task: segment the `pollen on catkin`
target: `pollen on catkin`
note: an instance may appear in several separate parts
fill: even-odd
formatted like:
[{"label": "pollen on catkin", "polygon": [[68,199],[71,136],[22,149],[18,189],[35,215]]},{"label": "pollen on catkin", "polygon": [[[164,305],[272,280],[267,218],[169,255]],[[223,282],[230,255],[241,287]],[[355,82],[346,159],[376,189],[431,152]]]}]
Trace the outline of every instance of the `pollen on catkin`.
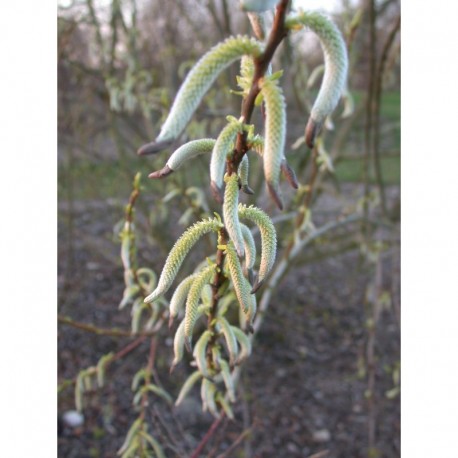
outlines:
[{"label": "pollen on catkin", "polygon": [[302,26],[306,26],[316,34],[319,38],[324,55],[324,61],[325,69],[323,78],[319,93],[312,108],[311,114],[306,127],[306,143],[312,149],[314,141],[320,130],[327,116],[330,115],[337,105],[345,86],[348,68],[348,58],[346,46],[341,33],[333,22],[321,13],[313,12],[304,12],[298,15],[289,18],[284,22],[287,28],[292,29]]},{"label": "pollen on catkin", "polygon": [[229,176],[227,174],[225,177],[226,186],[224,195],[223,212],[223,216],[226,229],[230,238],[233,242],[239,257],[244,257],[244,245],[238,213],[239,192],[238,181],[238,177],[235,173]]},{"label": "pollen on catkin", "polygon": [[212,231],[216,232],[223,226],[218,218],[213,218],[201,221],[188,228],[177,241],[171,250],[167,258],[156,288],[151,294],[144,299],[145,302],[152,302],[162,295],[167,292],[175,278],[186,256],[194,245],[202,236]]},{"label": "pollen on catkin", "polygon": [[160,170],[149,174],[149,178],[162,178],[172,173],[177,170],[186,162],[202,154],[208,153],[212,151],[216,140],[214,139],[204,138],[206,139],[193,140],[179,147],[169,158],[165,166]]},{"label": "pollen on catkin", "polygon": [[282,91],[276,81],[272,81],[267,78],[263,78],[260,82],[261,92],[264,98],[266,118],[265,123],[265,141],[263,155],[264,174],[268,190],[272,198],[278,207],[282,210],[283,206],[280,194],[279,185],[281,165],[284,155],[284,151],[286,131],[286,105]]},{"label": "pollen on catkin", "polygon": [[246,36],[229,37],[223,42],[215,46],[200,59],[189,73],[183,83],[174,101],[168,117],[162,127],[159,135],[156,139],[156,142],[162,142],[175,139],[180,135],[207,91],[221,72],[236,60],[240,58],[244,55],[259,56],[262,51],[262,45],[254,39]]},{"label": "pollen on catkin", "polygon": [[212,193],[217,202],[222,203],[222,191],[224,180],[224,176],[227,156],[231,153],[236,136],[239,133],[243,131],[243,123],[231,117],[229,122],[222,130],[217,139],[213,149],[210,161],[210,176]]},{"label": "pollen on catkin", "polygon": [[269,216],[264,212],[258,208],[251,206],[248,207],[243,204],[239,204],[239,217],[243,219],[249,219],[258,226],[261,236],[261,262],[257,281],[252,290],[253,293],[260,287],[263,281],[272,268],[276,257],[277,240],[275,228]]}]

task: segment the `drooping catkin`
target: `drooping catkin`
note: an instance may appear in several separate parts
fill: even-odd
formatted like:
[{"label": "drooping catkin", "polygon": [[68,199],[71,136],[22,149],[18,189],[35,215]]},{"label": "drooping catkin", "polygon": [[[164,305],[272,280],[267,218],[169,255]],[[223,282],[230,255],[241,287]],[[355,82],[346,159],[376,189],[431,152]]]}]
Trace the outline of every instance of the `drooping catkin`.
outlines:
[{"label": "drooping catkin", "polygon": [[229,37],[223,42],[215,46],[202,57],[188,74],[179,91],[174,101],[170,112],[155,142],[160,142],[177,138],[183,130],[205,94],[220,73],[233,62],[245,55],[259,56],[262,51],[262,45],[254,39],[245,36]]},{"label": "drooping catkin", "polygon": [[184,319],[185,323],[184,331],[185,337],[185,345],[190,352],[192,348],[192,336],[195,324],[199,315],[198,314],[198,308],[202,291],[205,285],[210,283],[212,281],[215,271],[216,265],[210,265],[198,274],[189,291],[186,302],[185,317]]},{"label": "drooping catkin", "polygon": [[269,193],[276,204],[281,210],[283,207],[279,187],[281,164],[284,157],[284,151],[286,131],[286,105],[282,91],[277,82],[264,77],[260,82],[261,92],[264,96],[266,117],[265,124],[265,142],[263,156],[264,174]]},{"label": "drooping catkin", "polygon": [[238,133],[242,132],[243,123],[231,117],[229,119],[229,124],[222,130],[217,139],[213,149],[210,161],[210,173],[211,187],[214,198],[220,203],[222,203],[222,189],[224,181],[224,175],[226,167],[226,159],[229,153],[231,153],[234,141]]},{"label": "drooping catkin", "polygon": [[188,293],[192,285],[198,274],[198,272],[187,277],[177,286],[169,304],[169,327],[171,327],[174,319],[179,313],[185,304]]},{"label": "drooping catkin", "polygon": [[261,236],[261,260],[259,272],[256,284],[253,287],[252,292],[255,292],[262,284],[265,278],[272,268],[276,257],[276,249],[277,241],[275,228],[269,216],[264,212],[258,208],[251,206],[248,207],[243,204],[239,204],[239,217],[243,219],[249,219],[258,226]]},{"label": "drooping catkin", "polygon": [[179,270],[184,259],[196,242],[204,235],[212,231],[217,232],[222,226],[221,222],[216,218],[206,219],[195,224],[186,230],[183,234],[177,241],[171,250],[168,256],[161,274],[157,287],[151,294],[144,299],[145,302],[151,302],[155,300],[163,294],[169,289]]},{"label": "drooping catkin", "polygon": [[208,153],[212,151],[216,141],[215,139],[204,138],[206,139],[193,140],[176,149],[169,158],[165,166],[160,170],[149,174],[149,178],[162,178],[172,173],[177,170],[186,162],[202,154]]},{"label": "drooping catkin", "polygon": [[230,325],[228,321],[222,316],[217,317],[217,323],[220,327],[225,339],[230,359],[230,365],[234,365],[237,359],[238,353],[238,346],[236,338]]},{"label": "drooping catkin", "polygon": [[224,180],[226,184],[224,196],[223,211],[223,216],[226,229],[229,237],[233,242],[239,257],[244,257],[244,245],[238,213],[239,192],[238,181],[238,177],[235,173],[230,176],[226,175]]},{"label": "drooping catkin", "polygon": [[241,223],[241,229],[244,243],[245,251],[245,256],[244,273],[249,279],[251,281],[250,277],[255,263],[256,257],[256,247],[252,233],[250,229],[245,225]]},{"label": "drooping catkin", "polygon": [[196,362],[197,366],[204,377],[209,378],[211,377],[210,370],[207,359],[206,354],[207,347],[211,337],[212,337],[212,333],[207,329],[200,337],[197,342],[194,349],[193,354],[194,358]]},{"label": "drooping catkin", "polygon": [[190,375],[185,382],[182,387],[175,403],[175,406],[179,406],[193,387],[197,381],[201,379],[202,375],[200,371],[198,370],[197,370]]},{"label": "drooping catkin", "polygon": [[254,193],[254,192],[250,187],[248,183],[249,171],[249,161],[248,156],[249,155],[245,154],[242,159],[242,160],[239,165],[238,171],[238,175],[240,182],[241,190],[245,193],[251,195],[255,194]]},{"label": "drooping catkin", "polygon": [[229,242],[226,246],[225,253],[226,251],[226,261],[234,289],[240,306],[246,318],[249,328],[251,328],[251,324],[254,318],[252,300],[252,295],[250,291],[251,287],[248,281],[244,276],[242,270],[238,257],[232,242]]},{"label": "drooping catkin", "polygon": [[313,12],[303,12],[298,15],[288,18],[285,22],[286,27],[290,29],[297,29],[298,27],[305,26],[311,29],[319,38],[324,55],[324,61],[325,69],[323,78],[319,93],[312,108],[311,114],[306,127],[306,143],[312,149],[315,139],[319,132],[327,116],[330,115],[335,108],[342,94],[346,82],[348,67],[348,59],[346,45],[341,33],[333,22],[321,13]]}]

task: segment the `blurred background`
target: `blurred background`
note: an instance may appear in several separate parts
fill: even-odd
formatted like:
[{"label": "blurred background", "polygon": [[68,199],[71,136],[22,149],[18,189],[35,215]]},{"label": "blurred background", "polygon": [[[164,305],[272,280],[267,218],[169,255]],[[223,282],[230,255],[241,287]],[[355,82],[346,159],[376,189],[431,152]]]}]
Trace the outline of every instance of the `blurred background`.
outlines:
[{"label": "blurred background", "polygon": [[[277,457],[397,457],[400,453],[399,388],[400,360],[399,248],[400,244],[400,2],[395,0],[295,1],[294,7],[323,10],[333,17],[346,39],[350,60],[348,92],[326,125],[317,158],[312,155],[303,142],[304,127],[322,77],[322,52],[312,32],[292,33],[275,54],[274,71],[284,69],[281,81],[287,102],[288,118],[286,154],[302,185],[297,193],[285,186],[286,211],[277,212],[265,194],[260,160],[251,161],[250,184],[257,194],[244,197],[245,203],[255,203],[273,215],[283,249],[294,230],[292,223],[299,207],[311,210],[305,233],[311,240],[282,277],[240,382],[235,422],[225,422],[209,443],[204,456]],[[199,157],[188,167],[162,181],[147,180],[147,174],[164,166],[170,151],[142,159],[135,154],[139,146],[154,139],[188,70],[209,48],[230,35],[251,34],[249,22],[235,0],[177,0],[169,3],[152,0],[78,0],[58,2],[58,160],[59,414],[74,410],[74,380],[79,371],[96,363],[104,354],[121,351],[134,340],[129,336],[131,316],[128,310],[117,310],[124,288],[119,236],[135,173],[141,172],[142,192],[136,203],[136,225],[139,263],[159,273],[170,247],[189,224],[218,209],[209,192],[208,158]],[[130,387],[132,377],[148,356],[148,344],[141,341],[128,358],[116,360],[110,367],[104,389],[87,389],[83,423],[75,426],[62,422],[59,438],[59,457],[114,457],[135,415]],[[151,406],[151,422],[168,456],[189,456],[212,423],[211,416],[202,413],[197,393],[184,409],[170,413],[159,404]],[[205,98],[179,141],[218,136],[227,115],[239,116],[241,98],[234,93],[238,68],[236,63],[220,76]],[[164,386],[175,395],[189,370],[184,366],[168,376],[173,335],[163,329],[155,367]],[[258,113],[253,122],[262,130],[262,120]],[[237,447],[224,454],[243,433]],[[125,330],[125,334],[113,332],[113,328]]]}]

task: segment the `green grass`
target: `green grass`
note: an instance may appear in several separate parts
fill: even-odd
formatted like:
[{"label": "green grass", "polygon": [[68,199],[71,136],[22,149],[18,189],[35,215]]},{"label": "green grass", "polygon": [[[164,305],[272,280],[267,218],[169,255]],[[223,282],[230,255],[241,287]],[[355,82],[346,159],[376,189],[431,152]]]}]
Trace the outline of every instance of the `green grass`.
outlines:
[{"label": "green grass", "polygon": [[[363,159],[348,159],[340,161],[336,166],[335,170],[337,178],[340,182],[362,182],[363,174]],[[388,157],[382,157],[381,162],[382,176],[385,184],[400,184],[400,156],[390,156]],[[370,180],[373,184],[375,181],[375,174],[372,169],[370,172]]]}]

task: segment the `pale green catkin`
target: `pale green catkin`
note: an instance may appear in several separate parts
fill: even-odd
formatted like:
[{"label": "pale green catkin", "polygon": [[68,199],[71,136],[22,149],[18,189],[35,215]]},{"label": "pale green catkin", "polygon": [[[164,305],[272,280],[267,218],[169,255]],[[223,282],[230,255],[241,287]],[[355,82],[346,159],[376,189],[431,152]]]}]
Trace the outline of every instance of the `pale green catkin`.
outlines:
[{"label": "pale green catkin", "polygon": [[248,272],[253,269],[256,258],[256,247],[254,239],[251,230],[245,225],[241,223],[241,230],[244,243],[245,251],[245,271],[246,269],[245,275],[248,275]]},{"label": "pale green catkin", "polygon": [[284,157],[284,151],[286,131],[286,105],[282,91],[276,81],[272,81],[267,78],[263,78],[260,82],[261,91],[264,97],[266,118],[265,123],[265,141],[263,157],[264,171],[267,187],[271,196],[279,208],[283,209],[279,187],[281,164]]},{"label": "pale green catkin", "polygon": [[239,328],[236,326],[231,326],[234,334],[239,344],[240,350],[238,358],[236,362],[239,364],[240,363],[251,355],[252,347],[250,338]]},{"label": "pale green catkin", "polygon": [[306,26],[316,34],[319,38],[324,55],[324,61],[325,69],[323,79],[318,96],[313,106],[306,132],[308,146],[313,146],[315,136],[319,131],[326,117],[331,114],[337,105],[345,86],[347,77],[348,67],[348,57],[345,42],[341,33],[333,22],[328,18],[322,14],[315,12],[305,12],[287,19],[285,23],[286,27],[290,29],[295,29],[302,26]]},{"label": "pale green catkin", "polygon": [[169,158],[166,164],[162,169],[150,174],[148,178],[161,178],[168,175],[177,170],[186,162],[202,154],[208,153],[212,151],[216,141],[215,139],[206,138],[191,141],[179,147]]},{"label": "pale green catkin", "polygon": [[185,278],[177,287],[170,301],[169,306],[169,327],[174,319],[179,313],[182,309],[184,305],[189,291],[192,285],[198,274],[199,273],[195,273]]},{"label": "pale green catkin", "polygon": [[221,203],[222,201],[221,197],[225,171],[226,167],[226,161],[227,155],[231,153],[236,136],[239,133],[243,131],[243,124],[235,119],[230,118],[229,124],[222,130],[218,137],[214,146],[210,161],[210,175],[212,192],[216,200]]},{"label": "pale green catkin", "polygon": [[249,171],[249,161],[248,156],[249,155],[245,154],[242,159],[242,160],[239,165],[238,170],[238,176],[240,181],[241,189],[244,193],[251,195],[253,195],[254,191],[250,188],[248,183]]},{"label": "pale green catkin", "polygon": [[[288,182],[294,189],[298,189],[299,184],[295,173],[291,166],[288,163],[286,158],[284,154],[280,165],[281,171],[284,177]],[[264,139],[261,135],[257,135],[248,138],[247,142],[250,149],[256,152],[259,156],[263,157],[264,151]]]},{"label": "pale green catkin", "polygon": [[250,292],[251,287],[247,280],[243,275],[242,269],[234,247],[232,242],[229,242],[226,246],[226,260],[233,285],[239,304],[250,326],[254,317],[252,314],[253,310],[252,303],[252,295]]},{"label": "pale green catkin", "polygon": [[221,369],[221,373],[223,377],[224,384],[225,384],[229,400],[233,403],[235,402],[235,389],[233,380],[231,374],[230,369],[228,364],[224,359],[220,358],[219,360],[219,364]]},{"label": "pale green catkin", "polygon": [[202,376],[201,372],[197,370],[191,374],[183,385],[177,398],[175,405],[176,406],[180,405],[195,384]]},{"label": "pale green catkin", "polygon": [[238,355],[238,347],[237,340],[228,321],[222,316],[217,317],[217,323],[220,327],[225,339],[228,351],[230,358],[230,365],[234,365]]},{"label": "pale green catkin", "polygon": [[239,192],[238,181],[238,177],[235,173],[230,176],[226,175],[224,180],[226,184],[224,196],[223,211],[223,216],[226,229],[229,237],[233,242],[239,257],[244,257],[244,245],[238,213]]},{"label": "pale green catkin", "polygon": [[214,47],[209,51],[197,62],[184,81],[174,101],[170,112],[165,122],[162,127],[156,142],[162,142],[172,140],[177,138],[183,130],[207,91],[221,72],[236,60],[241,58],[244,55],[259,56],[262,52],[262,45],[254,39],[244,36],[238,36],[229,38]]},{"label": "pale green catkin", "polygon": [[215,400],[215,396],[217,392],[216,384],[205,378],[202,380],[201,391],[201,396],[203,404],[203,411],[208,410],[214,417],[219,417],[219,415]]},{"label": "pale green catkin", "polygon": [[248,219],[257,225],[259,228],[261,236],[261,259],[259,272],[257,282],[251,291],[255,292],[260,286],[272,268],[275,261],[277,241],[275,228],[271,220],[267,214],[261,210],[252,206],[248,207],[243,204],[239,204],[239,217],[243,219]]},{"label": "pale green catkin", "polygon": [[206,355],[207,346],[213,334],[207,329],[200,337],[197,342],[194,349],[193,355],[196,362],[198,368],[204,377],[209,378],[211,377],[208,366]]},{"label": "pale green catkin", "polygon": [[[174,359],[172,362],[171,369],[170,371],[172,372],[177,364],[182,360],[184,352],[185,342],[185,320],[182,321],[176,331],[174,339],[174,346],[173,344],[174,352]],[[206,306],[200,305],[197,310],[197,320],[204,312]]]},{"label": "pale green catkin", "polygon": [[172,363],[171,372],[177,364],[182,360],[184,353],[185,338],[184,333],[184,325],[185,323],[183,319],[176,331],[174,339],[174,358]]},{"label": "pale green catkin", "polygon": [[194,327],[198,317],[198,308],[202,291],[205,285],[212,281],[215,271],[216,265],[211,265],[199,273],[192,285],[189,291],[186,302],[185,317],[184,319],[185,323],[185,344],[189,351],[191,351],[192,345],[192,335]]},{"label": "pale green catkin", "polygon": [[198,240],[204,235],[212,231],[217,232],[222,226],[221,222],[216,218],[212,218],[201,221],[188,228],[177,241],[171,250],[168,256],[161,274],[158,285],[154,291],[149,296],[145,298],[144,302],[152,302],[165,293],[169,289],[177,274],[186,256]]}]

